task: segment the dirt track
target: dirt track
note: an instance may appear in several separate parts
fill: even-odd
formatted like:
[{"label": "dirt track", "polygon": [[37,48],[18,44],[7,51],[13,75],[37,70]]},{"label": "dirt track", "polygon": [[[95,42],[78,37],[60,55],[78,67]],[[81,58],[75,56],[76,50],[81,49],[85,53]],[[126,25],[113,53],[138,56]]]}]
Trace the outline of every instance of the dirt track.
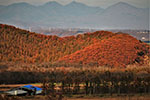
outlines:
[{"label": "dirt track", "polygon": [[72,99],[66,99],[69,100],[150,100],[149,97],[129,97],[131,98],[127,97],[118,97],[114,98],[91,98],[83,99],[85,98]]},{"label": "dirt track", "polygon": [[[90,98],[64,98],[63,100],[150,100],[149,97],[150,99],[150,96],[138,96],[136,97],[104,97]],[[33,98],[27,99],[23,99],[21,100],[47,100],[49,99],[39,97],[35,97],[34,99]]]}]

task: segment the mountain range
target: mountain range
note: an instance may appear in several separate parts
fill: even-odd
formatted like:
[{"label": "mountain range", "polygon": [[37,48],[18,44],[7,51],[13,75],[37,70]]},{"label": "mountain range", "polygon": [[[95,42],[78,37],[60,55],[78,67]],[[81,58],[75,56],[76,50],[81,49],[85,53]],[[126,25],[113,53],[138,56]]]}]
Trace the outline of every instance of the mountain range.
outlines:
[{"label": "mountain range", "polygon": [[147,8],[138,8],[131,5],[127,3],[121,2],[115,4],[108,7],[108,8],[104,9],[100,7],[93,7],[77,2],[74,1],[66,5],[62,5],[54,1],[52,1],[44,4],[43,5],[35,6],[24,2],[20,3],[16,3],[6,6],[0,5],[0,23],[10,24],[19,27],[23,28],[34,27],[46,27],[67,28],[88,28],[109,29],[149,29],[149,9]]}]

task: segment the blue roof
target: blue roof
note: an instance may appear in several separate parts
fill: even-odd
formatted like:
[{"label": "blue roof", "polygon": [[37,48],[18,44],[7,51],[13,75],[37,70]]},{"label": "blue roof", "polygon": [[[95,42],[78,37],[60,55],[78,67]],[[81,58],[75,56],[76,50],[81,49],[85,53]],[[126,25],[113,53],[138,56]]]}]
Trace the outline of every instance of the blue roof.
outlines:
[{"label": "blue roof", "polygon": [[28,89],[36,89],[38,91],[42,90],[42,88],[37,87],[30,85],[24,85],[26,86],[21,86]]}]

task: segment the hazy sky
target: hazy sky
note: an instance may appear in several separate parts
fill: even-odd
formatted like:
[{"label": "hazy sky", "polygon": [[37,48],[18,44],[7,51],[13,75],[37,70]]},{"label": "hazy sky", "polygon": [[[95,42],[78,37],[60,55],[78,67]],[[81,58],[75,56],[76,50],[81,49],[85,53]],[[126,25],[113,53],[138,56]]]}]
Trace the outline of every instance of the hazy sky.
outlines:
[{"label": "hazy sky", "polygon": [[133,5],[137,7],[140,7],[145,8],[150,6],[150,0],[0,0],[0,5],[8,5],[14,3],[22,2],[26,2],[34,5],[41,5],[49,1],[56,1],[64,5],[65,5],[73,1],[81,2],[88,5],[93,6],[99,6],[105,8],[111,5],[121,1],[126,2]]}]

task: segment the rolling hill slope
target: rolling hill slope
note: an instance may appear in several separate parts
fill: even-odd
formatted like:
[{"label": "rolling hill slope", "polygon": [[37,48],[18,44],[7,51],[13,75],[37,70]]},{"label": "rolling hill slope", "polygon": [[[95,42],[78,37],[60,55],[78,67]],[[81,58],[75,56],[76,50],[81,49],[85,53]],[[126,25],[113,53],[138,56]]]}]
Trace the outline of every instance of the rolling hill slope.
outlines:
[{"label": "rolling hill slope", "polygon": [[127,34],[118,34],[114,36],[107,39],[103,39],[102,41],[95,43],[85,48],[74,53],[70,55],[68,55],[60,59],[60,61],[66,61],[64,62],[87,64],[89,63],[93,65],[96,64],[103,66],[108,66],[112,67],[114,66],[118,67],[122,66],[124,67],[127,65],[135,63],[140,63],[142,64],[144,60],[143,57],[149,53],[150,53],[150,49],[149,48],[146,44],[142,43],[141,44],[138,40]]},{"label": "rolling hill slope", "polygon": [[19,29],[12,26],[11,26],[0,24],[0,62],[8,62],[29,63],[34,63],[39,62],[37,63],[52,62],[50,63],[57,62],[65,62],[85,64],[90,64],[92,63],[103,66],[125,66],[129,64],[132,64],[136,62],[142,64],[145,56],[149,57],[150,52],[150,48],[148,45],[137,40],[131,36],[127,34],[118,34],[106,31],[99,31],[92,33],[81,34],[74,36],[65,37],[61,38],[56,36],[48,36],[30,32],[25,30]]}]

